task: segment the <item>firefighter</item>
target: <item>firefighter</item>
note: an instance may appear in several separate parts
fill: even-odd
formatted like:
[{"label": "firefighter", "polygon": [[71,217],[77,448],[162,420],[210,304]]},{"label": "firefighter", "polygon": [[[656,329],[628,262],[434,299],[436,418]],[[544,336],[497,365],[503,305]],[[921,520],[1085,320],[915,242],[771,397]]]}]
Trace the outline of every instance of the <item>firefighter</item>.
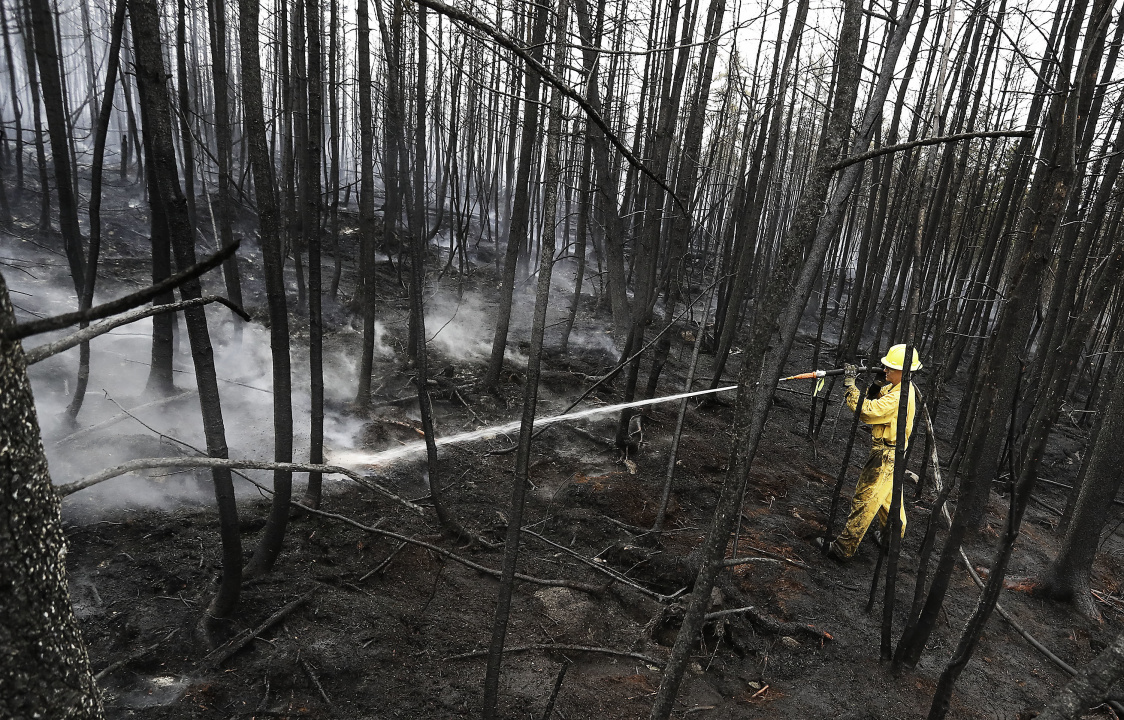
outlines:
[{"label": "firefighter", "polygon": [[[846,562],[852,558],[875,516],[880,520],[880,530],[875,530],[875,539],[880,544],[887,528],[892,497],[895,449],[898,442],[903,443],[903,450],[913,429],[916,400],[916,395],[912,382],[908,390],[908,402],[905,434],[898,433],[897,423],[906,345],[901,344],[891,347],[881,362],[885,369],[886,381],[874,397],[863,399],[859,410],[861,394],[856,384],[857,371],[854,365],[845,365],[845,395],[848,406],[859,413],[860,420],[871,426],[872,444],[868,459],[860,475],[852,500],[851,510],[843,531],[828,545],[827,554],[835,560]],[[917,352],[913,350],[911,373],[922,369]],[[902,535],[906,526],[904,500],[900,505]],[[826,541],[822,538],[817,538],[819,545]]]}]

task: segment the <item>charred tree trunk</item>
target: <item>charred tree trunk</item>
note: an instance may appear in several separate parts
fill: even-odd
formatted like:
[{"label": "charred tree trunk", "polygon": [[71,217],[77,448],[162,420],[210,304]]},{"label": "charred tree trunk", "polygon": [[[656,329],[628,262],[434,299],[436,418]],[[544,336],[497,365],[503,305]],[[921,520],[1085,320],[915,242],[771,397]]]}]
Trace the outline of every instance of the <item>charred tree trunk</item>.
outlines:
[{"label": "charred tree trunk", "polygon": [[[357,40],[358,90],[360,147],[359,236],[360,249],[358,291],[362,317],[362,341],[356,405],[363,407],[370,403],[374,353],[376,297],[373,276],[376,249],[374,203],[374,127],[372,101],[372,81],[368,0],[357,0],[358,35]],[[390,203],[391,186],[389,177],[384,174],[387,208]],[[384,223],[389,227],[393,220],[384,212]],[[384,169],[388,160],[384,154]]]},{"label": "charred tree trunk", "polygon": [[189,217],[193,227],[197,227],[198,223],[196,205],[194,140],[192,134],[191,120],[194,112],[190,99],[188,76],[187,41],[186,25],[187,21],[186,0],[177,0],[176,48],[178,111],[185,193]]},{"label": "charred tree trunk", "polygon": [[[108,51],[105,87],[101,104],[96,120],[89,206],[90,235],[83,289],[80,298],[80,309],[87,309],[92,305],[101,245],[101,224],[100,215],[105,146],[113,107],[113,97],[119,66],[119,55],[124,24],[126,7],[125,0],[117,0],[111,31],[111,39]],[[80,345],[79,368],[75,393],[67,411],[73,424],[83,404],[89,378],[90,362],[90,351],[89,342]]]},{"label": "charred tree trunk", "polygon": [[7,717],[97,719],[103,718],[101,701],[90,670],[87,652],[70,600],[65,565],[67,542],[63,529],[59,500],[52,486],[21,344],[3,337],[16,324],[5,281],[0,274],[0,399],[0,483],[0,644],[4,649],[5,661],[0,664],[0,715]]},{"label": "charred tree trunk", "polygon": [[[317,464],[323,463],[324,418],[321,229],[320,225],[321,209],[321,151],[323,131],[322,73],[321,60],[322,46],[320,28],[321,13],[319,0],[305,0],[308,56],[307,68],[308,72],[308,126],[305,165],[305,243],[308,249],[309,267],[310,388],[311,402],[310,433],[310,463]],[[304,498],[306,504],[315,509],[319,508],[321,497],[322,473],[310,473]]]},{"label": "charred tree trunk", "polygon": [[28,0],[32,22],[35,49],[51,147],[59,207],[59,223],[64,242],[64,247],[76,294],[80,298],[84,287],[85,265],[74,185],[66,111],[65,111],[58,49],[56,45],[56,33],[49,0]]},{"label": "charred tree trunk", "polygon": [[1082,483],[1077,498],[1073,514],[1059,552],[1042,579],[1041,592],[1056,600],[1072,602],[1084,616],[1100,619],[1100,614],[1090,594],[1090,574],[1103,529],[1124,476],[1120,471],[1124,464],[1124,444],[1118,441],[1124,434],[1124,381],[1118,373],[1112,381],[1112,390],[1105,400],[1098,437],[1102,439],[1091,445]]},{"label": "charred tree trunk", "polygon": [[[243,119],[253,173],[269,313],[273,388],[274,460],[288,464],[293,459],[293,429],[289,326],[284,278],[284,259],[278,199],[274,189],[273,165],[267,142],[263,106],[262,77],[258,45],[259,31],[259,0],[240,0],[239,32],[241,56]],[[280,548],[288,519],[292,480],[292,472],[276,470],[273,477],[274,494],[270,514],[260,548],[255,554],[252,571],[267,572]]]},{"label": "charred tree trunk", "polygon": [[46,155],[43,138],[43,129],[40,90],[35,55],[35,36],[30,27],[33,23],[29,4],[25,3],[23,7],[22,26],[28,82],[32,99],[33,115],[33,124],[35,136],[35,148],[40,188],[40,215],[37,228],[42,235],[51,231],[51,196]]},{"label": "charred tree trunk", "polygon": [[[561,92],[555,87],[550,94],[545,158],[546,174],[543,203],[542,238],[536,296],[524,393],[519,442],[517,450],[501,577],[484,686],[482,717],[486,720],[495,719],[499,686],[500,670],[517,565],[526,488],[528,481],[537,398],[555,247],[555,226],[559,180],[561,176],[560,145],[563,121]],[[556,34],[554,66],[555,74],[561,74],[567,60],[566,39],[569,0],[559,0],[556,15]]]},{"label": "charred tree trunk", "polygon": [[[172,132],[172,115],[165,78],[166,74],[160,44],[159,11],[155,0],[131,0],[130,14],[136,53],[136,74],[147,121],[146,132],[151,138],[153,174],[160,193],[156,199],[164,208],[177,266],[184,270],[195,264],[194,234],[187,215],[186,201],[179,186]],[[208,454],[212,457],[227,458],[228,454],[213,354],[204,308],[198,307],[184,311],[198,386]],[[223,573],[219,590],[208,611],[210,617],[221,618],[228,616],[237,605],[241,587],[242,567],[242,551],[232,477],[229,469],[215,468],[212,472],[219,513],[223,552]],[[194,299],[202,296],[201,283],[196,279],[181,286],[182,299]]]},{"label": "charred tree trunk", "polygon": [[[21,199],[24,188],[24,147],[21,104],[18,100],[19,96],[16,83],[15,68],[10,37],[11,31],[8,24],[7,14],[4,5],[0,2],[0,31],[3,35],[4,51],[4,56],[8,72],[10,97],[12,98],[15,134],[14,145],[16,180],[16,200]],[[14,13],[18,20],[19,11]]]},{"label": "charred tree trunk", "polygon": [[[515,181],[515,196],[507,238],[500,292],[496,328],[485,383],[488,387],[497,387],[502,369],[510,323],[516,272],[521,249],[527,241],[531,201],[534,189],[532,178],[532,164],[539,141],[539,99],[541,80],[537,73],[530,73],[526,79],[523,126],[519,156],[519,164]],[[546,37],[549,9],[544,3],[534,6],[535,16],[531,42],[532,56],[541,61],[543,45]]]},{"label": "charred tree trunk", "polygon": [[[214,88],[214,114],[218,164],[216,208],[219,236],[216,240],[221,247],[233,243],[231,197],[233,190],[231,181],[232,159],[231,117],[229,103],[229,81],[227,67],[225,0],[208,0],[210,19],[209,27]],[[223,269],[227,298],[241,307],[244,303],[236,254],[224,262]],[[233,328],[233,338],[236,343],[241,340],[242,330],[240,323],[235,322]]]}]

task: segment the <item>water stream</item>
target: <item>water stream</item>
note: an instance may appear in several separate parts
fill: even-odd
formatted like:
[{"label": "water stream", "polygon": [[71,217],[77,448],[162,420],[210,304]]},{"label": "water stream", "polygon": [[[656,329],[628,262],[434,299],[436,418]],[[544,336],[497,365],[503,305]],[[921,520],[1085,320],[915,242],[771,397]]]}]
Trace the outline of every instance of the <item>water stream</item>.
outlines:
[{"label": "water stream", "polygon": [[[733,385],[711,389],[682,393],[675,395],[590,408],[570,413],[535,419],[533,428],[537,429],[550,425],[602,414],[613,413],[625,409],[676,401],[698,396],[734,390],[737,386]],[[418,440],[399,447],[377,452],[358,450],[346,450],[333,452],[327,462],[347,467],[368,467],[388,465],[407,457],[425,452],[425,440]],[[465,433],[437,438],[434,443],[439,447],[447,445],[468,443],[491,438],[519,430],[522,421],[517,420],[500,425],[486,427]]]}]

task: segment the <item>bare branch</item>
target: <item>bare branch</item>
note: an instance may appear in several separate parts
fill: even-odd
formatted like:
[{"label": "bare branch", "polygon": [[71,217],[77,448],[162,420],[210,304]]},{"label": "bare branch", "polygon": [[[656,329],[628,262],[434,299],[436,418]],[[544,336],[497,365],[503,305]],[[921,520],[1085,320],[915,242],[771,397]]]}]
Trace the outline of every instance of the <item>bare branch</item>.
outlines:
[{"label": "bare branch", "polygon": [[10,340],[19,340],[33,335],[62,329],[83,322],[91,322],[122,313],[142,305],[167,292],[174,289],[220,265],[235,253],[240,244],[239,240],[224,247],[209,258],[167,278],[143,290],[88,309],[18,324],[4,333],[5,337]]},{"label": "bare branch", "polygon": [[589,102],[536,60],[522,44],[499,30],[467,13],[435,0],[413,0],[417,3],[459,22],[463,23],[487,35],[497,43],[522,58],[527,65],[546,82],[554,87],[561,93],[579,105],[588,118],[598,127],[609,141],[618,149],[628,162],[650,178],[669,195],[684,214],[691,215],[684,202],[664,180],[658,176],[633,154],[623,142],[614,134],[605,121]]},{"label": "bare branch", "polygon": [[211,295],[195,299],[136,309],[100,323],[85,328],[55,341],[34,347],[25,352],[26,362],[30,365],[67,350],[121,326],[148,317],[167,312],[174,312],[201,305],[217,302],[226,306],[245,321],[251,321],[250,316],[240,307],[224,297]]},{"label": "bare branch", "polygon": [[[527,645],[503,648],[505,653],[523,652],[536,650],[543,651],[583,652],[603,654],[637,659],[657,667],[662,666],[663,661],[635,652],[615,650],[610,648],[572,645],[546,644]],[[460,660],[487,656],[488,650],[478,650],[447,657],[446,660]]]},{"label": "bare branch", "polygon": [[350,469],[338,466],[321,464],[285,463],[250,460],[236,460],[208,457],[165,457],[138,459],[107,469],[76,482],[60,485],[55,488],[59,496],[64,497],[115,477],[138,470],[154,468],[181,467],[195,467],[270,470],[278,470],[286,472],[317,472],[325,474],[340,474],[367,488],[378,492],[420,514],[424,512],[422,508]]},{"label": "bare branch", "polygon": [[830,169],[835,172],[854,164],[887,154],[908,150],[913,148],[977,138],[1014,137],[1031,137],[1034,132],[1025,130],[1018,131],[986,131],[963,133],[948,136],[925,138],[904,143],[876,148],[863,153],[845,158],[832,165]]}]

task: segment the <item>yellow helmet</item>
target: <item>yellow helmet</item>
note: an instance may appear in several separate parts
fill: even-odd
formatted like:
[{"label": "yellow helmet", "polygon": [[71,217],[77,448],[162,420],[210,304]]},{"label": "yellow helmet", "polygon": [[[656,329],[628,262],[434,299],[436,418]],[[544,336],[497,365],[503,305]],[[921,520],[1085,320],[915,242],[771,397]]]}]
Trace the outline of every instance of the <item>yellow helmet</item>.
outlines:
[{"label": "yellow helmet", "polygon": [[[898,344],[889,349],[886,356],[881,359],[881,363],[886,367],[897,370],[902,370],[904,366],[906,348],[906,344]],[[911,367],[911,371],[921,370],[922,366],[916,349],[914,349]]]}]

